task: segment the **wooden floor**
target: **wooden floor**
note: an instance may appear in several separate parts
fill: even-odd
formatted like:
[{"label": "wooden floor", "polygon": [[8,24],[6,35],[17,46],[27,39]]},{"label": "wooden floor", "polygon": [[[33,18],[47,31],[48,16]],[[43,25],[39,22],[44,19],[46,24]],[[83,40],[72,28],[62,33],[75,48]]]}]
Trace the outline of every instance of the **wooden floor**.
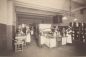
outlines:
[{"label": "wooden floor", "polygon": [[37,46],[35,42],[34,42],[29,46],[24,48],[23,52],[19,52],[13,53],[9,56],[12,57],[63,57],[67,56],[65,57],[78,56],[86,56],[86,45],[79,42],[75,42],[71,45],[67,45],[61,46],[54,48],[49,48],[45,46],[44,46],[41,48]]}]

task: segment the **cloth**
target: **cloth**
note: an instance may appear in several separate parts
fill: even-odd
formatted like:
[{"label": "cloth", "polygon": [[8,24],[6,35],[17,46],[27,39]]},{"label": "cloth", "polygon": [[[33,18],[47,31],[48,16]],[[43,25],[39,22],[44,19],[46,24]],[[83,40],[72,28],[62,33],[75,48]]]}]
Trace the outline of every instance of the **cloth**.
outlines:
[{"label": "cloth", "polygon": [[62,37],[62,45],[66,45],[67,43],[67,37]]},{"label": "cloth", "polygon": [[72,41],[71,34],[67,34],[67,43],[72,43]]},{"label": "cloth", "polygon": [[29,32],[26,37],[26,42],[31,42],[31,36]]}]

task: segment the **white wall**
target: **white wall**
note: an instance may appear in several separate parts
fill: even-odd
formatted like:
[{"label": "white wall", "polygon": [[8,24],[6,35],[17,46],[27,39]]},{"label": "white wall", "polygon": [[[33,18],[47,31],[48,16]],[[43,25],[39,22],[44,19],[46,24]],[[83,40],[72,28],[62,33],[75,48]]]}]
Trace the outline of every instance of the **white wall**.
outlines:
[{"label": "white wall", "polygon": [[7,0],[0,0],[0,23],[6,24],[7,20]]}]

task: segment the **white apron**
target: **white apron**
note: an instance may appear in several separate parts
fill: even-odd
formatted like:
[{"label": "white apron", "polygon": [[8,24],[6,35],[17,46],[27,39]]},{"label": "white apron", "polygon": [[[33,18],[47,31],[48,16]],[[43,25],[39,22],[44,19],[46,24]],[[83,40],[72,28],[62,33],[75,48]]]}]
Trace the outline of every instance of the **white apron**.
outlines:
[{"label": "white apron", "polygon": [[72,39],[70,34],[67,34],[67,43],[72,43]]},{"label": "white apron", "polygon": [[26,42],[31,42],[31,40],[30,33],[28,33],[26,37]]}]

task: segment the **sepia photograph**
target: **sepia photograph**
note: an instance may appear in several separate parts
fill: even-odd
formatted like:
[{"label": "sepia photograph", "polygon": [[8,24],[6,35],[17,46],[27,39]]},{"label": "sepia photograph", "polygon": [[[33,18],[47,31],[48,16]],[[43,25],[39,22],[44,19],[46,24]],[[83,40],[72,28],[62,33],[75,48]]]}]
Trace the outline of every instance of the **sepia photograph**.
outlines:
[{"label": "sepia photograph", "polygon": [[85,57],[86,55],[86,0],[0,0],[0,57]]}]

